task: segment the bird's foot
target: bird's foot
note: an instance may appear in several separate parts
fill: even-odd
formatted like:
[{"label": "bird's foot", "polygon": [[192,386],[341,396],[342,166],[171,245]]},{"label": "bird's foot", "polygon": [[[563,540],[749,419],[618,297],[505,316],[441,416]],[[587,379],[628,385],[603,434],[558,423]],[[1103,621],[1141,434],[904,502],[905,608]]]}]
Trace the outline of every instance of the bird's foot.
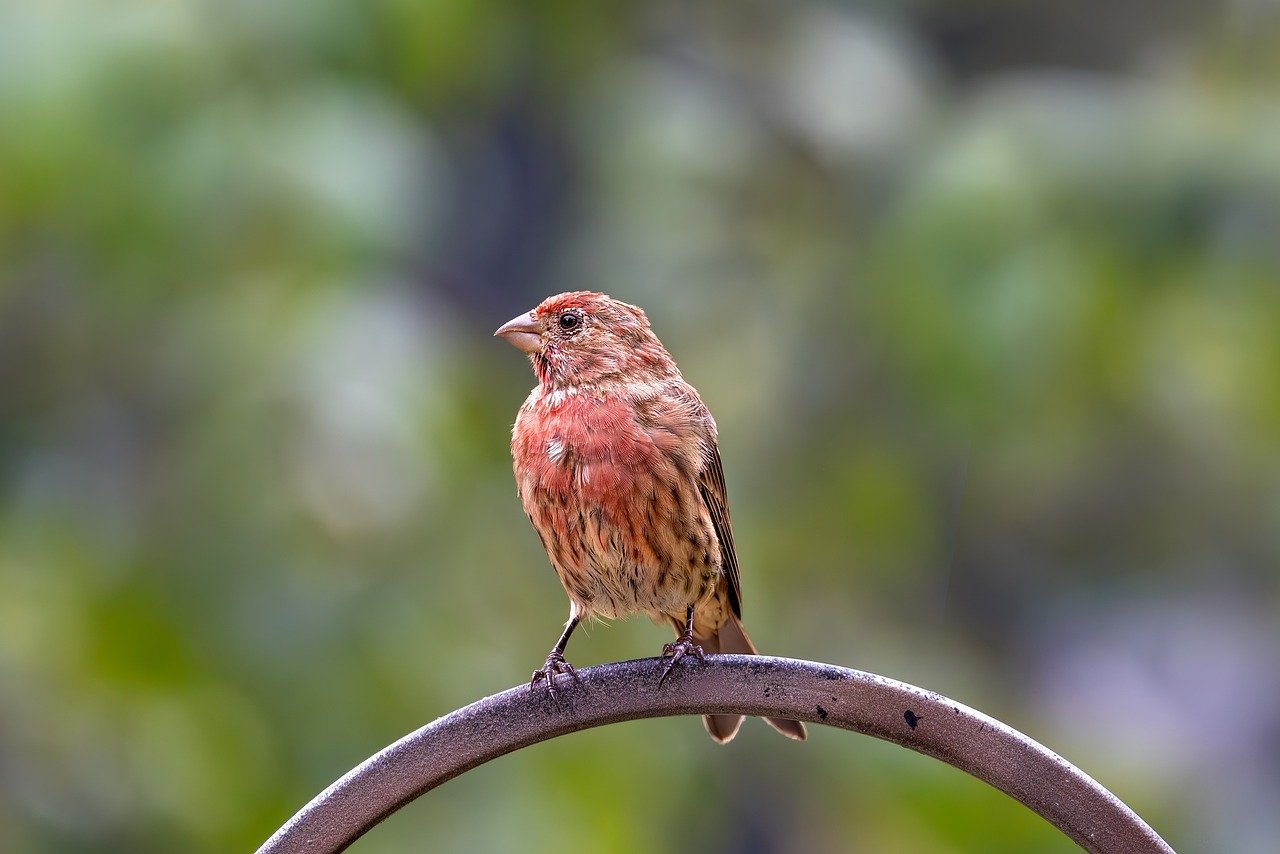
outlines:
[{"label": "bird's foot", "polygon": [[575,682],[579,680],[577,672],[573,666],[567,662],[561,653],[552,652],[547,657],[544,667],[533,672],[530,684],[530,690],[534,689],[539,681],[545,680],[548,694],[558,702],[558,697],[555,685],[555,677],[561,674],[568,674]]},{"label": "bird's foot", "polygon": [[705,662],[705,653],[701,646],[694,644],[691,636],[682,634],[676,641],[665,645],[663,649],[663,658],[668,659],[658,683],[659,689],[669,674],[678,662],[687,655],[695,656],[700,662]]}]

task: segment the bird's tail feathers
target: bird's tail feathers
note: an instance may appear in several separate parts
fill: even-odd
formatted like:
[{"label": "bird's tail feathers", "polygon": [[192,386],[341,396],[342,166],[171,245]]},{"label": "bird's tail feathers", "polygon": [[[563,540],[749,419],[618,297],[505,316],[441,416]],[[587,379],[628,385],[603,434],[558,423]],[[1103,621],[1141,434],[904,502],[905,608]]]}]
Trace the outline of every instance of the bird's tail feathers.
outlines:
[{"label": "bird's tail feathers", "polygon": [[[729,619],[720,627],[717,634],[707,638],[695,638],[707,653],[759,654],[747,635],[739,619],[734,615],[730,615]],[[741,715],[706,715],[703,722],[710,736],[719,743],[727,743],[735,736],[743,720]],[[798,721],[765,717],[765,721],[778,732],[791,739],[803,741],[807,736],[804,725]]]}]

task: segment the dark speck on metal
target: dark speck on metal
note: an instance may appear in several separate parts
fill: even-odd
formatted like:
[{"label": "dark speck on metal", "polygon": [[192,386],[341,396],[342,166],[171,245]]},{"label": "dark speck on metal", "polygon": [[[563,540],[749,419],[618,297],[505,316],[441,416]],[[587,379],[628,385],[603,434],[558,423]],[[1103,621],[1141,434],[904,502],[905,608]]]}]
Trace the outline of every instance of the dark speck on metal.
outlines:
[{"label": "dark speck on metal", "polygon": [[1007,793],[1053,824],[1087,851],[1108,854],[1173,853],[1169,845],[1118,798],[1068,761],[1003,723],[938,694],[874,674],[814,662],[763,656],[717,655],[676,667],[659,691],[660,659],[648,659],[597,666],[579,671],[580,683],[564,679],[557,704],[543,691],[523,685],[486,698],[440,718],[397,741],[354,768],[307,804],[258,849],[258,854],[316,854],[341,851],[383,819],[422,794],[468,770],[512,751],[575,731],[623,721],[661,716],[730,713],[796,719],[868,734],[939,759]]}]

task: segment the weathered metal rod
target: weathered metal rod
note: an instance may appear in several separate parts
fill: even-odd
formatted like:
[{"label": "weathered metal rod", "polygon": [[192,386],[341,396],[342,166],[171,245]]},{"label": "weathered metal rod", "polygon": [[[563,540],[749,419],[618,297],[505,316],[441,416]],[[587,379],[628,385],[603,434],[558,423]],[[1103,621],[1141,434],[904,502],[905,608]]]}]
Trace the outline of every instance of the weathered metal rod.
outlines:
[{"label": "weathered metal rod", "polygon": [[307,804],[258,849],[258,854],[318,854],[343,850],[374,825],[420,795],[463,772],[512,751],[568,733],[606,724],[658,716],[728,713],[791,718],[872,735],[934,757],[968,773],[1019,800],[1089,851],[1104,854],[1173,854],[1169,845],[1118,798],[1068,761],[1000,721],[933,692],[873,674],[820,663],[763,656],[717,655],[677,667],[658,690],[659,658],[584,668],[577,684],[562,676],[558,704],[543,691],[520,686],[481,700],[438,719],[394,743],[350,771]]}]

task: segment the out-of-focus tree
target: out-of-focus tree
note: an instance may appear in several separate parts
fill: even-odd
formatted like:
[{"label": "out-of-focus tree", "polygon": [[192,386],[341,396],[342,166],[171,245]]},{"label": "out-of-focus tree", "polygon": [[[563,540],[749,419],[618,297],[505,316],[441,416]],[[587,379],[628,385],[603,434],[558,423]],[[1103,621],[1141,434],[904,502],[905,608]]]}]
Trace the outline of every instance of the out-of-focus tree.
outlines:
[{"label": "out-of-focus tree", "polygon": [[[260,3],[57,0],[0,6],[0,850],[216,851],[251,849],[307,798],[369,752],[432,717],[523,679],[559,628],[563,597],[512,492],[505,433],[532,377],[490,330],[550,292],[589,286],[642,305],[719,420],[752,627],[765,650],[872,669],[935,688],[1011,722],[1078,762],[1132,804],[1178,848],[1258,852],[1278,836],[1280,711],[1280,334],[1280,15],[1266,3],[904,3],[525,4],[460,0]],[[713,750],[692,720],[662,720],[585,733],[512,756],[449,784],[361,841],[359,850],[453,849],[642,851],[679,844],[708,851],[1071,850],[1022,808],[955,772],[889,746],[823,730],[798,747],[749,727],[731,749]],[[587,631],[576,664],[657,653],[665,632],[635,621]]]}]

